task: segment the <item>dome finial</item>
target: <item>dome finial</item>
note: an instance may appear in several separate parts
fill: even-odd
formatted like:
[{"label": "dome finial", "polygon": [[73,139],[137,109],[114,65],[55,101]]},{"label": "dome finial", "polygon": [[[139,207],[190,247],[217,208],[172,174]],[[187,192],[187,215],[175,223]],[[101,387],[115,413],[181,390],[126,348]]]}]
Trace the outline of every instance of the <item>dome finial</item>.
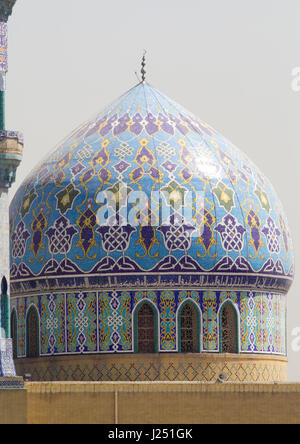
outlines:
[{"label": "dome finial", "polygon": [[144,50],[144,54],[142,60],[142,66],[141,70],[142,78],[142,82],[145,82],[146,78],[146,73],[145,69],[146,65],[146,56],[147,52],[148,51]]}]

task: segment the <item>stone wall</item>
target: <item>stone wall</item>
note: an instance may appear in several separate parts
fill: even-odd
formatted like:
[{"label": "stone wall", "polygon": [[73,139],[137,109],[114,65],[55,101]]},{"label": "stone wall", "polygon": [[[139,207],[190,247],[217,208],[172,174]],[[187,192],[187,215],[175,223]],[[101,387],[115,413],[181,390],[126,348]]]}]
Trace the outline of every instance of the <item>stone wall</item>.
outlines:
[{"label": "stone wall", "polygon": [[25,383],[25,390],[17,390],[13,391],[1,390],[0,395],[1,423],[57,424],[215,424],[300,424],[300,384],[210,384],[188,383]]}]

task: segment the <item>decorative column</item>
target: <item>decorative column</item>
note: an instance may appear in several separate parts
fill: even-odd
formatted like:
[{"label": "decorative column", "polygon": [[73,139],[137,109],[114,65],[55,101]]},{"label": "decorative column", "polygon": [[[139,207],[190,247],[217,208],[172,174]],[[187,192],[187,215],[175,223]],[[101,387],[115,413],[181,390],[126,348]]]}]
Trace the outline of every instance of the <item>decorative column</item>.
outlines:
[{"label": "decorative column", "polygon": [[1,291],[0,316],[0,386],[10,387],[19,386],[21,381],[16,378],[15,368],[13,360],[13,351],[10,327],[10,312],[9,281],[10,266],[9,261],[9,189],[15,180],[17,168],[22,160],[23,148],[23,139],[20,133],[13,131],[7,131],[5,123],[5,103],[6,77],[8,70],[8,19],[17,0],[0,0],[0,287]]}]

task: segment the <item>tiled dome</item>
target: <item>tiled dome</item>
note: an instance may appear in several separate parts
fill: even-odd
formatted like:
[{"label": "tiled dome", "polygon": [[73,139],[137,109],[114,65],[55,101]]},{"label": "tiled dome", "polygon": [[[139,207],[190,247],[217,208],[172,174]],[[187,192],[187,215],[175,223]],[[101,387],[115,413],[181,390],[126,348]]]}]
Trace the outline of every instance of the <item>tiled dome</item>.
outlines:
[{"label": "tiled dome", "polygon": [[[293,256],[291,240],[282,206],[269,182],[243,153],[205,123],[146,83],[141,83],[123,96],[99,115],[74,132],[44,161],[31,173],[15,195],[10,209],[11,231],[11,280],[15,293],[18,289],[99,287],[104,288],[113,284],[122,288],[139,286],[141,282],[151,287],[243,288],[287,292],[293,279]],[[148,195],[150,202],[151,193],[160,192],[160,199],[172,209],[170,217],[162,221],[156,199],[152,199],[151,211],[147,205],[141,213],[144,223],[151,217],[151,225],[142,227],[130,224],[101,226],[97,224],[97,212],[101,206],[99,193],[108,190],[114,193],[142,191]],[[182,216],[182,198],[189,195],[193,198],[184,206],[187,213],[192,215],[189,221]]]}]

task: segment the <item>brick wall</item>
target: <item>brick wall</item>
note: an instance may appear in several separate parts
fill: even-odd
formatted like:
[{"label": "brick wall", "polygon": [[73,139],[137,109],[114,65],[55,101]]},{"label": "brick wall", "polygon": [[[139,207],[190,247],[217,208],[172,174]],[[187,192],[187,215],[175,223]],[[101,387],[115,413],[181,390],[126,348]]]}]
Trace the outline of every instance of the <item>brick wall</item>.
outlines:
[{"label": "brick wall", "polygon": [[190,383],[26,383],[25,390],[5,391],[0,391],[1,423],[19,423],[26,422],[30,424],[75,424],[79,423],[90,424],[221,424],[300,424],[300,384],[212,384]]}]

